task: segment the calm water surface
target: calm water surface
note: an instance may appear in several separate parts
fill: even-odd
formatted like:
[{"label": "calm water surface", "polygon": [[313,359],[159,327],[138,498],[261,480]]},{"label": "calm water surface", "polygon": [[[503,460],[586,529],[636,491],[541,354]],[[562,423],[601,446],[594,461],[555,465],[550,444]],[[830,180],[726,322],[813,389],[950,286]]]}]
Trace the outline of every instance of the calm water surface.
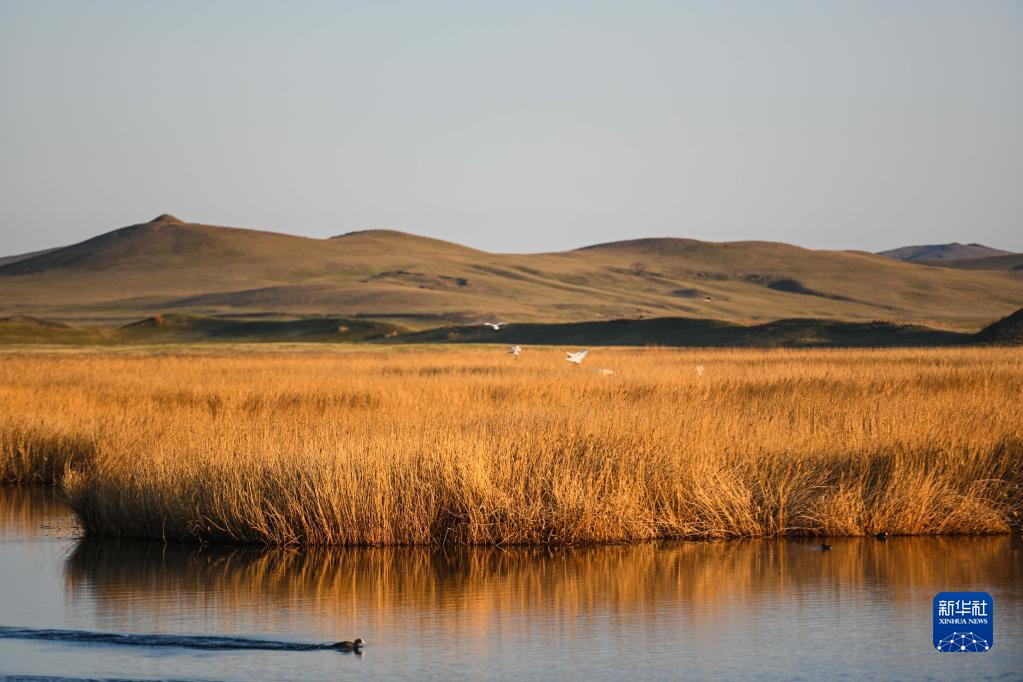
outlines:
[{"label": "calm water surface", "polygon": [[[288,643],[322,643],[361,636],[370,642],[361,656],[322,650],[208,650],[155,645],[151,639],[124,645],[64,639],[25,639],[0,629],[0,677],[237,680],[332,680],[348,678],[491,679],[897,679],[1023,679],[1023,548],[1018,537],[950,538],[834,539],[832,552],[813,551],[813,544],[790,541],[680,543],[571,550],[484,549],[447,551],[416,549],[317,550],[306,552],[206,549],[78,538],[70,515],[47,490],[0,488],[0,628],[75,630],[88,633],[180,636],[182,642],[203,642],[202,637],[257,639],[285,649]],[[995,596],[995,648],[986,654],[942,654],[931,650],[931,601],[936,591],[983,590]]]}]

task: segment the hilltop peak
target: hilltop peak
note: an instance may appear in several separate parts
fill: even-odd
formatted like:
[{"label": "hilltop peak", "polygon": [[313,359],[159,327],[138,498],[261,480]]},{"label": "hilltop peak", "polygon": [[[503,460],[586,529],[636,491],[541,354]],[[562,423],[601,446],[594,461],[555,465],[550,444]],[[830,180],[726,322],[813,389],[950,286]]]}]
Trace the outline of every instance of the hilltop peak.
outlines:
[{"label": "hilltop peak", "polygon": [[806,253],[808,250],[798,246],[778,242],[754,241],[710,242],[689,238],[673,237],[658,237],[654,238],[641,238],[595,244],[576,249],[577,253],[590,251],[603,252],[643,253],[648,255],[671,256],[695,255],[699,253],[719,252],[724,253],[736,250],[748,250],[771,251],[779,253]]},{"label": "hilltop peak", "polygon": [[398,230],[379,228],[352,231],[331,237],[330,240],[336,243],[358,244],[360,248],[374,248],[381,249],[410,248],[437,250],[454,253],[481,253],[477,250],[455,243]]},{"label": "hilltop peak", "polygon": [[397,230],[382,228],[369,228],[367,229],[354,230],[330,237],[330,239],[340,239],[348,237],[361,236],[374,236],[407,237],[414,237],[415,235]]},{"label": "hilltop peak", "polygon": [[943,244],[911,245],[879,252],[876,254],[892,259],[913,262],[962,260],[1007,255],[1011,255],[1011,252],[976,243],[963,244],[958,242],[952,242]]},{"label": "hilltop peak", "polygon": [[578,248],[577,251],[614,249],[619,250],[653,250],[662,251],[695,246],[705,243],[694,239],[674,237],[649,237],[598,243]]},{"label": "hilltop peak", "polygon": [[158,216],[149,222],[153,224],[159,223],[164,224],[184,224],[184,221],[182,221],[173,215],[165,213]]}]

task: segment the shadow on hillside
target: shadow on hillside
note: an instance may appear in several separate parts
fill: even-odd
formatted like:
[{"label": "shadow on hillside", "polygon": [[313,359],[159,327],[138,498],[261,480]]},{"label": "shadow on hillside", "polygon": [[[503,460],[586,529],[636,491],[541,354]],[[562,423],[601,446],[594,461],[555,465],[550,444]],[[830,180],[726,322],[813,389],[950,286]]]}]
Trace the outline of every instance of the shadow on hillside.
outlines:
[{"label": "shadow on hillside", "polygon": [[0,345],[31,344],[82,345],[205,343],[214,342],[256,343],[289,342],[314,343],[376,343],[399,344],[486,343],[588,346],[625,346],[803,348],[819,347],[848,348],[932,347],[977,344],[1023,344],[1023,309],[995,322],[976,334],[884,321],[860,322],[820,319],[786,319],[755,325],[743,325],[720,320],[676,317],[608,320],[566,323],[513,323],[496,330],[482,324],[437,327],[423,331],[412,331],[396,324],[363,316],[352,318],[322,316],[293,319],[206,317],[176,313],[157,315],[121,327],[77,326],[24,316],[0,318]]}]

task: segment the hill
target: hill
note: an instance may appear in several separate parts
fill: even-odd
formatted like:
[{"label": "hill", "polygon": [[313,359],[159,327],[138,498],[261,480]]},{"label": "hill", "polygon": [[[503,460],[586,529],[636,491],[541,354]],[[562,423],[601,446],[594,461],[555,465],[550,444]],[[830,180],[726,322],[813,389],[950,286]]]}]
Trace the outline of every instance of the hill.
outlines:
[{"label": "hill", "polygon": [[0,267],[9,264],[24,260],[51,252],[57,250],[56,248],[52,248],[28,253],[2,257],[0,257]]},{"label": "hill", "polygon": [[1023,254],[1009,254],[1007,255],[939,262],[926,262],[928,264],[959,269],[982,270],[997,270],[1023,273]]},{"label": "hill", "polygon": [[907,246],[879,252],[877,255],[898,260],[914,262],[949,261],[983,258],[997,256],[1010,255],[1011,252],[975,243],[967,244],[956,243]]},{"label": "hill", "polygon": [[26,316],[0,317],[0,345],[41,344],[74,345],[149,344],[168,344],[224,342],[243,343],[274,342],[319,342],[342,343],[363,342],[394,336],[405,330],[393,325],[376,321],[331,317],[279,320],[271,319],[215,318],[178,314],[159,314],[123,326],[73,325]]},{"label": "hill", "polygon": [[190,223],[165,214],[149,222],[114,230],[82,242],[0,264],[0,315],[27,315],[71,322],[123,322],[170,311],[208,317],[246,317],[269,313],[292,318],[331,317],[370,317],[417,329],[501,318],[514,322],[546,323],[625,318],[680,317],[715,319],[741,324],[796,318],[868,322],[879,319],[973,331],[1023,304],[1023,278],[1010,272],[924,267],[862,252],[813,250],[772,242],[716,243],[674,238],[643,239],[597,245],[560,253],[494,254],[439,240],[388,230],[365,230],[320,240],[281,233]]},{"label": "hill", "polygon": [[1023,343],[1023,307],[1013,313],[997,321],[986,327],[977,334],[977,340],[985,343],[1008,344],[1018,345]]},{"label": "hill", "polygon": [[[153,316],[121,326],[97,325],[73,325],[24,316],[0,319],[0,345],[117,345],[213,343],[345,343],[362,342],[396,344],[465,343],[594,346],[630,346],[804,348],[809,347],[911,347],[960,345],[978,341],[975,335],[881,321],[863,323],[808,319],[790,319],[755,325],[744,325],[715,320],[686,318],[622,319],[591,322],[511,324],[497,332],[480,324],[443,327],[416,332],[373,320],[326,317],[293,319],[213,318],[171,313]],[[1013,342],[1002,330],[982,342]],[[1013,338],[1022,338],[1018,328]]]},{"label": "hill", "polygon": [[595,346],[748,347],[770,348],[837,347],[913,347],[958,345],[973,342],[973,335],[953,332],[915,325],[903,325],[881,321],[858,323],[830,320],[796,319],[781,320],[759,325],[741,325],[715,320],[683,318],[656,318],[641,320],[627,319],[596,322],[509,325],[498,332],[480,325],[451,327],[397,335],[386,338],[388,343],[490,343]]}]

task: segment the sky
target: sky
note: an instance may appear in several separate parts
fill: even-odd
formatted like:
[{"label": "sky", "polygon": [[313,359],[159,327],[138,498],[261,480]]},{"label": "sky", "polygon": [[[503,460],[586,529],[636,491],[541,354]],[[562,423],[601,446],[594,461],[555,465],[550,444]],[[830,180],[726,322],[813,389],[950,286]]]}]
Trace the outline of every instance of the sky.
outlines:
[{"label": "sky", "polygon": [[813,248],[877,250],[918,243],[975,242],[1023,252],[1023,1],[911,0],[772,2],[751,1],[417,2],[204,2],[0,0],[0,256],[67,244],[168,212],[184,220],[324,237],[365,228],[399,229],[500,252],[553,251],[620,239],[671,236],[721,241],[752,239],[789,242]]}]

